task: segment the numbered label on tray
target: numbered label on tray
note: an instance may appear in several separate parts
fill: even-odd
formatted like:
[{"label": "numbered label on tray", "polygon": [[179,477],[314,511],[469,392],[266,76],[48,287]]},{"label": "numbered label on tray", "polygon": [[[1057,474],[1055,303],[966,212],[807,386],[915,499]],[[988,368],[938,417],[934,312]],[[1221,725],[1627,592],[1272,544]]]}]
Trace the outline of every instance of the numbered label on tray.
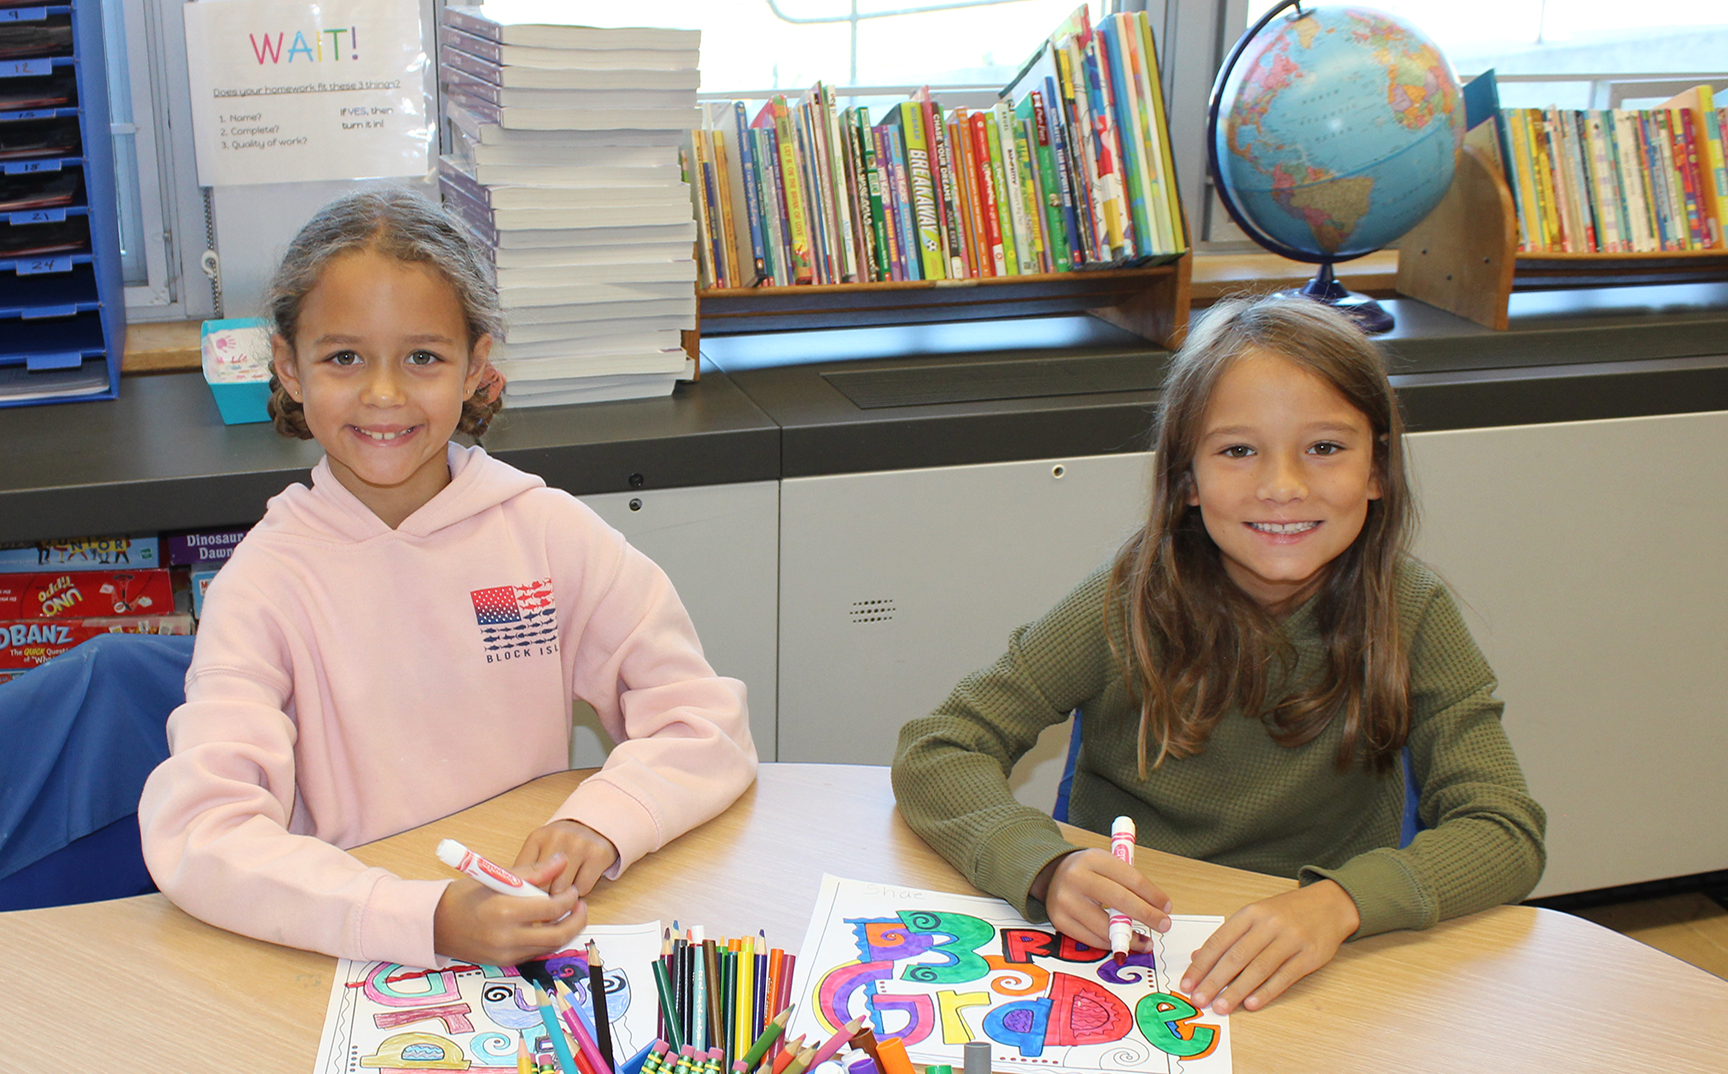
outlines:
[{"label": "numbered label on tray", "polygon": [[8,219],[10,224],[14,226],[41,223],[57,223],[65,221],[67,214],[65,208],[54,208],[19,211],[11,213]]},{"label": "numbered label on tray", "polygon": [[0,10],[0,22],[26,22],[45,21],[48,12],[46,7],[33,7],[29,8],[12,8]]},{"label": "numbered label on tray", "polygon": [[50,74],[52,67],[52,59],[45,58],[41,59],[17,60],[8,62],[0,66],[0,77],[42,76]]},{"label": "numbered label on tray", "polygon": [[62,162],[59,158],[50,160],[37,160],[12,163],[4,165],[4,174],[13,175],[58,172],[62,170]]},{"label": "numbered label on tray", "polygon": [[15,262],[17,275],[29,275],[70,272],[72,268],[72,258],[68,255],[53,257],[20,259]]}]

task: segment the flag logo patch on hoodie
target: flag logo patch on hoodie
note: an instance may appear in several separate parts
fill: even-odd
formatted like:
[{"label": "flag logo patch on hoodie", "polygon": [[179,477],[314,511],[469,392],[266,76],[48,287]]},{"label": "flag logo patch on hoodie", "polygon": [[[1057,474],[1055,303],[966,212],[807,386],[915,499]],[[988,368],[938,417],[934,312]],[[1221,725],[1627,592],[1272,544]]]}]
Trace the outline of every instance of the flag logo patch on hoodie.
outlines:
[{"label": "flag logo patch on hoodie", "polygon": [[504,586],[475,590],[470,594],[488,663],[543,653],[558,652],[556,611],[550,577],[523,585]]}]

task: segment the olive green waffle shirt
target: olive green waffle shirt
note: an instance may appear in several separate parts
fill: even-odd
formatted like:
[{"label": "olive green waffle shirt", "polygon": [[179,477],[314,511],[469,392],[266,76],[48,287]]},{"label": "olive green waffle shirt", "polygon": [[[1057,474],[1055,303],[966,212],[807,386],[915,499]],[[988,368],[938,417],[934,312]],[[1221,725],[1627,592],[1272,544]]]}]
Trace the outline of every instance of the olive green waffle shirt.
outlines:
[{"label": "olive green waffle shirt", "polygon": [[[1168,760],[1140,780],[1136,761],[1137,710],[1106,637],[1105,599],[1110,567],[1103,565],[1041,618],[1012,632],[1008,650],[994,665],[963,679],[933,715],[904,725],[892,771],[899,808],[913,829],[978,887],[1010,902],[1031,921],[1047,921],[1046,909],[1028,890],[1046,864],[1073,850],[1049,815],[1015,801],[1006,776],[1043,730],[1080,708],[1085,730],[1070,797],[1070,822],[1106,835],[1116,815],[1133,817],[1140,845],[1219,864],[1311,882],[1329,877],[1349,892],[1362,917],[1357,936],[1417,927],[1526,897],[1543,871],[1545,813],[1530,796],[1501,724],[1495,679],[1445,586],[1421,564],[1407,560],[1398,574],[1396,592],[1403,635],[1410,647],[1412,727],[1408,741],[1424,830],[1400,850],[1405,791],[1402,771],[1377,776],[1359,763],[1342,773],[1335,767],[1342,720],[1303,746],[1279,747],[1262,720],[1227,714],[1197,756]],[[1275,698],[1318,676],[1324,654],[1311,600],[1283,623],[1297,660],[1286,677],[1275,660],[1268,695]]]}]

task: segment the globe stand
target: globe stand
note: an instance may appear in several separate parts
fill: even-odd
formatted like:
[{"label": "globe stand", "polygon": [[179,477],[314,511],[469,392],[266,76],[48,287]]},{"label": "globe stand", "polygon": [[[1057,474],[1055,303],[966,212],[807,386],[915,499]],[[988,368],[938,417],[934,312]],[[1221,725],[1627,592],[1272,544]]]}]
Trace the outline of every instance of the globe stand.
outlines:
[{"label": "globe stand", "polygon": [[1348,316],[1367,334],[1380,334],[1395,328],[1395,317],[1375,300],[1366,296],[1350,292],[1335,278],[1331,262],[1321,262],[1314,278],[1302,288],[1279,292],[1278,297],[1302,297],[1327,304]]}]

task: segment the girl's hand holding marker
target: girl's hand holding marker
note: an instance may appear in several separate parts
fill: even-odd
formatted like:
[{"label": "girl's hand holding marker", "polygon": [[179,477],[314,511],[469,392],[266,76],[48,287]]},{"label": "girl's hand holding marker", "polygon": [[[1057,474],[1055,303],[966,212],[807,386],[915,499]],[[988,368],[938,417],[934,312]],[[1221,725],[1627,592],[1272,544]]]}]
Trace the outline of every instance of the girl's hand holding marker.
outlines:
[{"label": "girl's hand holding marker", "polygon": [[[567,886],[558,894],[547,894],[548,887],[563,877],[568,863],[561,852],[522,871],[519,877],[448,838],[438,845],[438,858],[470,879],[453,882],[442,894],[434,914],[435,943],[440,954],[469,961],[497,965],[511,965],[568,945],[586,925],[587,911],[575,886]],[[505,899],[495,898],[493,892],[512,897]]]}]

